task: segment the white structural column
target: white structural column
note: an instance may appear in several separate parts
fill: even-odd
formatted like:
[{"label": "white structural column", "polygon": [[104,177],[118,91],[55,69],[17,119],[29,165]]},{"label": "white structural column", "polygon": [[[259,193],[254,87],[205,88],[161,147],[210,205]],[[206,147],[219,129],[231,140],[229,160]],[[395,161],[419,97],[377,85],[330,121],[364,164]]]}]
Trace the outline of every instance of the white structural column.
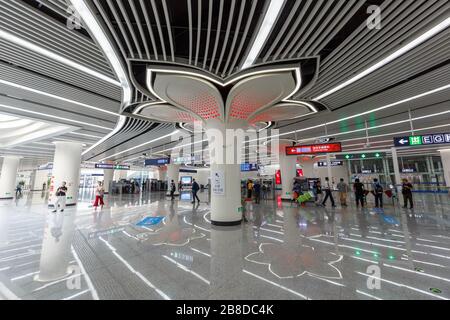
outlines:
[{"label": "white structural column", "polygon": [[395,147],[394,147],[392,148],[391,149],[392,159],[393,163],[395,179],[395,184],[397,192],[402,191],[399,189],[401,189],[398,185],[402,184],[401,183],[401,178],[398,160],[397,151]]},{"label": "white structural column", "polygon": [[56,144],[51,184],[50,188],[49,201],[51,205],[55,200],[56,189],[61,186],[62,182],[66,182],[67,192],[66,197],[66,205],[76,205],[78,196],[78,192],[80,177],[80,168],[82,148],[82,143],[59,141],[54,143]]},{"label": "white structural column", "polygon": [[450,149],[443,149],[445,150],[440,150],[442,165],[443,165],[444,177],[445,178],[446,186],[450,186]]},{"label": "white structural column", "polygon": [[166,174],[168,185],[167,195],[170,195],[170,185],[172,180],[174,180],[176,188],[175,193],[176,196],[179,195],[179,189],[178,185],[180,177],[179,176],[180,169],[180,165],[176,164],[169,164],[167,167],[167,174]]},{"label": "white structural column", "polygon": [[281,177],[282,187],[281,200],[291,200],[292,198],[293,181],[296,176],[296,172],[297,156],[286,156],[286,145],[280,145],[280,165]]},{"label": "white structural column", "polygon": [[3,163],[0,178],[0,200],[5,199],[12,199],[14,196],[14,192],[17,172],[20,160],[20,157],[14,156],[7,156],[3,158]]},{"label": "white structural column", "polygon": [[330,154],[328,154],[326,155],[327,167],[327,175],[329,179],[330,183],[332,183],[333,179],[333,175],[332,171],[331,160]]},{"label": "white structural column", "polygon": [[104,169],[104,177],[103,181],[104,185],[103,185],[105,192],[105,193],[109,193],[109,189],[110,185],[113,180],[114,174],[114,170],[110,169]]},{"label": "white structural column", "polygon": [[230,124],[214,120],[208,120],[206,128],[206,132],[209,143],[209,147],[211,167],[211,223],[214,225],[229,226],[241,224],[242,219],[241,187],[240,180],[241,176],[240,167],[241,156],[239,152],[242,146],[238,144],[234,143],[234,136],[227,139],[226,129],[230,129],[245,128],[243,124],[237,121]]}]

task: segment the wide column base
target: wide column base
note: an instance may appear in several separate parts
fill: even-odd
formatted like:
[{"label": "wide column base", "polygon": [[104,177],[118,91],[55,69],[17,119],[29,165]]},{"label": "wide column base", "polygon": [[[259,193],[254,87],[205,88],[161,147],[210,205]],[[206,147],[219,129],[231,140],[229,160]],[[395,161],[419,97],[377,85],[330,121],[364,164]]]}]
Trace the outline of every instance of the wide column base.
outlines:
[{"label": "wide column base", "polygon": [[211,167],[211,224],[218,226],[234,226],[242,223],[243,215],[243,210],[241,201],[240,178],[240,165],[230,164],[213,164]]}]

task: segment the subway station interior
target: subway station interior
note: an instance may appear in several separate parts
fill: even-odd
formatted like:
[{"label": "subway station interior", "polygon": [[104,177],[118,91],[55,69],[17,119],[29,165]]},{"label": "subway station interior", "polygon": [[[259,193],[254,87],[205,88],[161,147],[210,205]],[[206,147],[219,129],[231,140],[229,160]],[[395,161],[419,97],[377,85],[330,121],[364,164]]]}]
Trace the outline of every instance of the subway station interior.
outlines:
[{"label": "subway station interior", "polygon": [[450,0],[0,0],[0,300],[450,300]]}]

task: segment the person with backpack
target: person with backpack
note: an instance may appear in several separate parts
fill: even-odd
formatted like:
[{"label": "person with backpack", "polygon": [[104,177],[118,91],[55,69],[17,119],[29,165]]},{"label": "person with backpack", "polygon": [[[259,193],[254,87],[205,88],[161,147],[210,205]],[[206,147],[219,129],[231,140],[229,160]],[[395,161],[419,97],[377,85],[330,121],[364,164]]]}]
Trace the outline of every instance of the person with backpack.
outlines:
[{"label": "person with backpack", "polygon": [[170,192],[171,200],[173,201],[175,199],[174,196],[176,190],[176,186],[174,180],[171,180],[170,188]]},{"label": "person with backpack", "polygon": [[325,186],[324,184],[325,190],[325,197],[322,203],[323,206],[326,206],[326,201],[327,203],[328,198],[330,198],[333,209],[334,208],[336,207],[334,199],[332,193],[332,186],[330,182],[328,177],[326,177],[325,180]]},{"label": "person with backpack", "polygon": [[414,209],[413,200],[413,193],[412,195],[413,186],[407,179],[403,179],[402,188],[402,192],[404,200],[404,207],[402,208],[406,209],[407,207],[407,206],[408,201],[410,205],[410,209]]},{"label": "person with backpack", "polygon": [[383,208],[383,196],[384,190],[378,179],[375,178],[373,181],[373,191],[375,198],[375,207],[378,208]]},{"label": "person with backpack", "polygon": [[359,208],[359,204],[361,204],[361,207],[364,208],[364,184],[359,181],[361,180],[357,179],[356,179],[353,187],[355,196],[356,204],[357,208]]},{"label": "person with backpack", "polygon": [[197,200],[199,204],[200,202],[200,200],[197,194],[200,188],[199,184],[197,183],[195,179],[193,179],[192,189],[193,199],[192,203],[195,204],[195,200]]}]

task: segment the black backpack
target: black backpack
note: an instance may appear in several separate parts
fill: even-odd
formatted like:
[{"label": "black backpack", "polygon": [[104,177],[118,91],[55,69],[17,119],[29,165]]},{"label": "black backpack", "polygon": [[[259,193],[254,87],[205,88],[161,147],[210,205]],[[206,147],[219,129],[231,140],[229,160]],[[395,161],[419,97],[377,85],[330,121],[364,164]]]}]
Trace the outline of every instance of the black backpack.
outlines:
[{"label": "black backpack", "polygon": [[380,185],[379,183],[375,185],[375,192],[378,194],[384,193],[382,192],[384,191],[382,185],[381,187],[381,183]]}]

